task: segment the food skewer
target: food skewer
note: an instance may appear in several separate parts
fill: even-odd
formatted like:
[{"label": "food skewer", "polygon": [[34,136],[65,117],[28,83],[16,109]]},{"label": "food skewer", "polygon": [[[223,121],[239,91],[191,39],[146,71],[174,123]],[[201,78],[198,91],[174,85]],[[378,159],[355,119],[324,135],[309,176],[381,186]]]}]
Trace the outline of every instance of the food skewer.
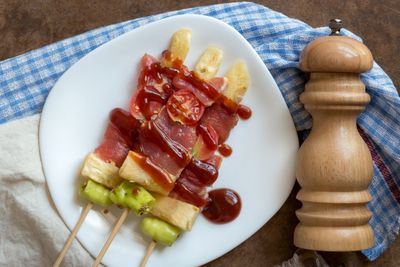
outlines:
[{"label": "food skewer", "polygon": [[[242,63],[237,63],[230,69],[227,75],[228,79],[228,88],[224,92],[229,98],[236,103],[241,102],[241,97],[246,91],[248,87],[248,80],[247,73],[245,67]],[[191,226],[196,218],[199,211],[198,209],[192,216],[190,226],[178,224],[175,220],[172,220],[171,216],[171,212],[167,213],[164,211],[168,209],[159,204],[163,202],[160,199],[169,200],[167,201],[168,205],[172,200],[170,195],[169,197],[156,195],[155,193],[156,203],[151,213],[164,220],[170,223],[172,223],[181,227],[181,230],[190,230]],[[153,240],[157,240],[153,234],[142,231],[147,235],[152,238],[152,240],[149,245],[143,258],[141,267],[145,265],[150,257],[157,243]],[[124,163],[122,167],[121,166],[120,173],[121,177],[126,178],[126,176],[124,173]],[[178,195],[178,199],[174,199],[175,201],[187,204],[186,203],[187,199],[181,199]],[[181,176],[175,183],[176,184],[180,182]],[[211,179],[213,180],[210,185],[216,180]],[[191,201],[189,200],[189,205],[194,203],[190,203]],[[137,180],[133,179],[133,181],[138,182]],[[189,214],[187,211],[183,213]],[[221,219],[219,222],[223,222]],[[182,200],[186,202],[182,202]],[[144,220],[148,218],[142,219]]]},{"label": "food skewer", "polygon": [[[94,262],[93,266],[98,266],[110,245],[112,241],[115,237],[127,216],[129,209],[125,208],[121,216],[118,220],[113,229],[110,235],[99,254]],[[181,29],[173,35],[170,48],[175,51],[179,52],[179,57],[186,57],[187,51],[185,51],[181,44],[186,44],[186,42],[181,43],[181,39],[190,40],[190,30],[186,29]],[[120,206],[124,206],[124,204],[115,197],[112,197],[119,194],[111,194],[110,197],[112,201],[116,204]],[[145,57],[142,61],[146,60]],[[137,99],[137,96],[133,98]],[[89,163],[84,165],[90,165]],[[100,164],[96,167],[101,166]]]},{"label": "food skewer", "polygon": [[65,243],[63,249],[62,249],[52,267],[59,267],[72,243],[78,232],[82,224],[86,218],[89,212],[92,208],[94,204],[96,204],[107,207],[111,202],[108,197],[109,189],[89,179],[86,183],[81,186],[79,193],[80,196],[89,200],[85,207],[82,211],[80,216],[77,222]]},{"label": "food skewer", "polygon": [[[187,203],[170,197],[154,195],[156,198],[156,204],[151,213],[156,216],[164,220],[179,226],[184,230],[190,230],[191,227],[196,217],[199,212],[198,208]],[[239,63],[234,65],[228,73],[228,80],[230,80],[230,85],[224,92],[225,99],[230,104],[238,105],[242,98],[248,87],[248,76],[244,63]],[[120,175],[121,177],[141,184],[149,190],[166,195],[164,191],[157,186],[152,179],[151,175],[144,176],[145,170],[140,170],[140,167],[135,162],[137,155],[131,151],[120,170]],[[185,204],[193,207],[195,210],[190,212],[192,216],[189,216],[187,224],[179,224],[175,219],[174,221],[170,213],[166,213],[167,208],[165,207],[171,206],[171,202],[177,202],[179,206]],[[215,75],[217,69],[218,69],[220,57],[215,56],[215,49],[214,51],[213,49],[214,55],[209,58],[215,60],[216,57],[218,63],[216,67],[207,69],[205,64],[201,67],[197,68],[198,73],[208,75],[207,70],[213,70]],[[147,233],[153,240],[150,244],[146,254],[142,262],[146,263],[151,254],[152,249],[154,246],[154,236]],[[164,206],[159,203],[166,203]],[[209,75],[213,78],[213,73]],[[175,212],[176,214],[180,212]]]},{"label": "food skewer", "polygon": [[[142,231],[156,240],[166,245],[171,245],[179,235],[181,230],[190,230],[195,219],[200,210],[196,207],[192,205],[170,197],[162,196],[157,196],[155,202],[160,204],[158,209],[153,212],[154,215],[174,224],[182,229],[179,229],[169,223],[153,218],[145,218],[142,222]],[[91,178],[93,174],[98,177],[97,182],[101,182],[106,181],[105,185],[108,187],[114,187],[114,182],[117,183],[122,179],[117,175],[123,171],[116,166],[103,161],[91,153],[85,162],[82,175]],[[213,77],[217,71],[220,64],[222,55],[218,49],[214,48],[208,48],[196,65],[195,70],[196,75],[201,79],[209,79]],[[163,56],[161,63],[165,66],[173,66],[171,59],[178,59],[185,58],[188,50],[190,34],[187,30],[181,30],[173,35],[169,51],[176,51],[170,54],[169,61]],[[232,102],[239,101],[246,90],[249,82],[242,78],[243,73],[240,68],[243,68],[243,64],[239,64],[232,70],[236,71],[233,81],[237,80],[234,84],[242,86],[241,90],[243,91],[241,95],[232,94],[232,86],[224,91],[228,100],[233,96]],[[125,207],[120,218],[117,222],[108,239],[105,245],[101,251],[93,266],[97,266],[101,260],[122,224],[128,214],[128,209]],[[166,209],[173,207],[177,208],[178,213],[189,215],[184,222],[181,223],[170,216],[166,213]],[[155,245],[154,240],[147,251],[144,263],[148,260]],[[151,185],[144,183],[143,186],[148,189],[154,191],[154,183]],[[165,236],[159,233],[170,234],[169,242],[165,242]],[[146,223],[151,219],[156,220],[153,224]],[[104,175],[115,179],[104,179]],[[113,202],[120,206],[125,206],[113,200]],[[108,184],[109,180],[113,182],[113,185]],[[147,177],[142,181],[148,181]],[[160,224],[165,228],[159,228]],[[158,193],[166,193],[162,191]],[[243,79],[245,83],[243,86]]]},{"label": "food skewer", "polygon": [[[129,179],[145,186],[148,190],[155,191],[162,194],[166,193],[156,185],[158,184],[151,181],[151,176],[147,175],[145,171],[140,170],[140,166],[135,165],[135,161],[144,159],[141,156],[134,152],[133,151],[131,157],[127,156],[126,163],[128,158],[132,158],[132,156],[136,158],[134,161],[128,161],[127,165],[121,167],[120,172],[121,177]],[[248,78],[247,73],[244,68],[245,68],[245,64],[236,64],[227,75],[229,76],[233,82],[226,92],[226,98],[235,104],[235,103],[240,102],[241,98],[246,91],[248,86]],[[167,207],[170,206],[171,202],[178,202],[180,206],[184,205],[188,205],[194,208],[191,213],[192,215],[187,224],[181,225],[175,221],[172,222],[179,225],[184,230],[190,230],[195,218],[199,212],[199,209],[194,206],[170,197],[161,197],[162,201],[156,197],[156,203],[165,202]],[[162,207],[157,214],[155,209],[152,213],[156,216],[168,221],[171,219],[165,212]],[[200,68],[200,72],[203,72],[207,73],[208,69]],[[147,234],[156,240],[154,233]],[[147,260],[151,253],[147,253],[146,260]],[[168,66],[168,62],[163,64]],[[150,248],[147,252],[151,252]],[[215,59],[215,56],[210,58]],[[210,69],[216,72],[214,67],[214,70]],[[130,179],[133,175],[133,179]]]},{"label": "food skewer", "polygon": [[[119,142],[122,142],[123,135],[115,135],[119,131],[126,130],[115,122],[129,120],[130,114],[120,109],[114,109],[110,115],[110,121],[105,134],[105,138],[102,144],[98,147],[94,153],[90,153],[86,158],[81,171],[81,175],[88,178],[86,182],[80,187],[79,195],[88,200],[88,203],[82,212],[80,217],[53,266],[56,267],[60,265],[65,255],[77,233],[79,229],[93,205],[97,204],[101,206],[106,207],[113,203],[112,200],[117,201],[121,201],[115,196],[115,192],[121,191],[120,187],[127,186],[133,187],[118,176],[118,167],[123,159],[116,157],[108,162],[104,161],[99,155],[104,145],[114,142],[115,138],[119,137]],[[137,213],[144,214],[150,209],[154,199],[144,188],[135,186],[140,194],[136,197],[129,199],[131,208]],[[130,120],[129,126],[136,123]],[[132,132],[135,128],[129,127]],[[114,188],[113,192],[108,188]],[[144,199],[143,194],[147,194]],[[132,135],[131,131],[128,135]]]},{"label": "food skewer", "polygon": [[106,242],[95,260],[92,266],[95,267],[99,266],[103,257],[108,249],[119,230],[122,225],[128,216],[129,210],[128,208],[124,208],[122,213],[115,225]]},{"label": "food skewer", "polygon": [[149,244],[146,250],[145,255],[142,260],[140,266],[145,266],[153,251],[157,244],[160,243],[167,246],[171,246],[179,236],[181,232],[180,229],[168,223],[157,218],[151,217],[146,217],[141,221],[140,227],[143,233],[148,236],[153,237],[153,240]]},{"label": "food skewer", "polygon": [[155,241],[151,241],[146,249],[146,252],[140,264],[140,267],[145,267],[147,263],[148,260],[152,254],[153,251],[157,244]]},{"label": "food skewer", "polygon": [[120,207],[123,207],[123,211],[119,218],[116,222],[108,238],[95,260],[92,266],[98,266],[108,249],[116,235],[126,219],[130,210],[134,211],[138,215],[147,214],[153,205],[155,200],[152,195],[148,192],[142,187],[128,182],[124,182],[120,184],[120,185],[113,189],[109,196],[109,197],[112,202]]},{"label": "food skewer", "polygon": [[[121,139],[122,137],[122,150],[126,150],[126,146],[132,148],[134,140],[126,140],[127,136],[132,138],[132,131],[138,128],[137,122],[132,122],[133,117],[126,116],[123,110],[114,109],[111,114],[110,121],[104,137],[103,143],[96,149],[95,153],[90,153],[86,158],[81,172],[82,176],[89,178],[83,188],[87,189],[91,187],[89,194],[84,194],[84,197],[88,199],[89,203],[83,211],[77,223],[66,242],[63,249],[53,266],[59,266],[83,222],[93,205],[93,202],[100,202],[95,198],[103,197],[99,204],[103,206],[107,206],[112,203],[108,198],[109,191],[106,191],[107,195],[104,200],[106,188],[112,188],[119,184],[122,180],[118,175],[118,168],[121,164],[121,157],[110,152],[110,144],[121,150]],[[129,209],[125,208],[122,214],[105,245],[100,254],[100,261],[118,230],[127,215]],[[179,36],[190,37],[190,31],[186,29],[178,31],[173,39]],[[179,45],[179,40],[172,40],[174,51],[181,51],[180,56],[186,56],[182,53],[188,53],[181,49],[176,49]],[[128,127],[119,128],[112,124],[114,118],[115,122],[121,121],[128,125]],[[138,213],[142,214],[149,211],[141,211],[136,207],[129,207],[134,209]],[[94,193],[100,189],[104,191],[100,194]],[[113,202],[118,202],[118,198],[114,197]],[[120,207],[124,204],[119,201]],[[126,136],[121,136],[121,130],[124,135]],[[110,161],[111,158],[111,163],[104,160]],[[101,203],[105,201],[108,203]]]},{"label": "food skewer", "polygon": [[84,209],[83,209],[79,218],[76,224],[65,243],[63,248],[60,253],[53,265],[53,267],[59,267],[61,263],[76,236],[76,235],[85,219],[87,215],[93,206],[93,203],[89,202],[88,202]]}]

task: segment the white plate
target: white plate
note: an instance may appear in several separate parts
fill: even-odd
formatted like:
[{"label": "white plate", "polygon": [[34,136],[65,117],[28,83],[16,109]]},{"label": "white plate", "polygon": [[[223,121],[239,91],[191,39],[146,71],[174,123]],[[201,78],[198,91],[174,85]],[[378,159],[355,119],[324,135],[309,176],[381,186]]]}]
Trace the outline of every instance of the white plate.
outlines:
[{"label": "white plate", "polygon": [[[182,15],[161,20],[131,31],[97,48],[71,67],[59,80],[50,93],[43,109],[40,126],[40,150],[44,170],[51,195],[60,214],[69,228],[73,228],[85,203],[77,198],[78,174],[85,155],[94,149],[100,142],[108,120],[109,111],[116,107],[127,108],[137,80],[139,60],[145,52],[157,56],[167,47],[172,33],[185,26],[192,29],[192,44],[186,64],[191,67],[207,46],[216,45],[224,50],[224,59],[220,74],[225,73],[228,67],[238,59],[243,59],[247,62],[251,80],[251,86],[243,102],[252,108],[254,114],[249,121],[240,121],[229,137],[228,142],[234,149],[231,157],[224,159],[218,180],[214,187],[229,187],[239,192],[242,200],[242,210],[239,217],[231,223],[223,225],[217,225],[207,222],[201,215],[197,220],[192,231],[184,234],[169,248],[158,248],[149,260],[148,266],[198,266],[219,257],[235,247],[252,235],[270,219],[286,200],[295,181],[294,174],[296,152],[298,148],[298,140],[292,120],[286,105],[272,77],[262,61],[247,41],[235,29],[220,21],[206,16],[194,15]],[[109,266],[136,266],[140,262],[149,240],[143,238],[137,227],[139,219],[131,214],[102,261]],[[98,254],[113,224],[96,210],[91,211],[78,234],[78,238],[85,248],[94,256]],[[118,216],[121,211],[114,209],[113,215]]]}]

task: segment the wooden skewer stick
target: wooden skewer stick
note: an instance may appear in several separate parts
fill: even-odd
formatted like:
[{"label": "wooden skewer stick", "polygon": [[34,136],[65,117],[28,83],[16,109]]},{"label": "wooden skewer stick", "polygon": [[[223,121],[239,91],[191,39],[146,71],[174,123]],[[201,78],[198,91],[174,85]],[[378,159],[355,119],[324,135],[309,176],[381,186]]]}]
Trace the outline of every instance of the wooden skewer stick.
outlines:
[{"label": "wooden skewer stick", "polygon": [[152,241],[148,246],[146,250],[146,253],[143,258],[141,262],[140,267],[145,267],[145,266],[153,251],[157,243],[154,241]]},{"label": "wooden skewer stick", "polygon": [[82,211],[78,221],[73,229],[64,245],[64,246],[58,257],[53,265],[53,267],[57,267],[60,266],[61,263],[72,243],[72,242],[74,239],[81,226],[87,215],[93,206],[93,205],[90,201]]},{"label": "wooden skewer stick", "polygon": [[130,209],[124,208],[122,213],[120,217],[116,223],[112,231],[103,247],[92,266],[92,267],[96,267],[100,264],[103,257],[107,251],[113,240],[124,222],[128,215]]}]

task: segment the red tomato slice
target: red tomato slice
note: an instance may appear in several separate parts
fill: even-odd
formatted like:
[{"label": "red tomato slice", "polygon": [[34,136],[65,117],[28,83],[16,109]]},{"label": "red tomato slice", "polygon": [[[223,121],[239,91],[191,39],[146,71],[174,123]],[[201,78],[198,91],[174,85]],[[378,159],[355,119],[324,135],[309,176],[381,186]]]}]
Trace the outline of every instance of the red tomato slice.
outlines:
[{"label": "red tomato slice", "polygon": [[192,125],[197,123],[201,118],[203,114],[205,109],[204,105],[200,102],[192,92],[188,90],[183,89],[178,91],[171,95],[167,103],[167,109],[169,116],[173,121],[177,121],[183,124],[188,125]]}]

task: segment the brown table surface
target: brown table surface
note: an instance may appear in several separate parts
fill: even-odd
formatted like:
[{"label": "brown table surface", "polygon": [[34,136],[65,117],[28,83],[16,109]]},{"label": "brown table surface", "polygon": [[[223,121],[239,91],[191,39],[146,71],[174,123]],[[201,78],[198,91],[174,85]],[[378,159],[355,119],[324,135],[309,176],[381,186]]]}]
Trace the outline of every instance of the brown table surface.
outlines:
[{"label": "brown table surface", "polygon": [[[120,0],[110,1],[106,0],[96,1],[74,0],[1,0],[0,5],[0,60],[8,58],[42,46],[86,31],[97,27],[157,13],[191,7],[225,2],[209,0],[185,1],[170,0],[164,1],[138,1]],[[400,84],[400,0],[395,0],[373,1],[374,0],[344,1],[312,0],[288,1],[263,0],[257,2],[287,15],[304,21],[315,27],[326,25],[329,19],[338,17],[344,21],[346,28],[361,36],[372,52],[376,61],[389,75],[398,89]],[[272,266],[290,258],[296,249],[293,245],[293,231],[297,221],[294,211],[300,207],[300,203],[294,198],[299,188],[297,184],[285,204],[271,220],[255,234],[242,244],[230,252],[205,266]],[[345,253],[321,253],[331,266],[383,266],[400,266],[400,238],[375,262],[368,262],[359,252]]]}]

